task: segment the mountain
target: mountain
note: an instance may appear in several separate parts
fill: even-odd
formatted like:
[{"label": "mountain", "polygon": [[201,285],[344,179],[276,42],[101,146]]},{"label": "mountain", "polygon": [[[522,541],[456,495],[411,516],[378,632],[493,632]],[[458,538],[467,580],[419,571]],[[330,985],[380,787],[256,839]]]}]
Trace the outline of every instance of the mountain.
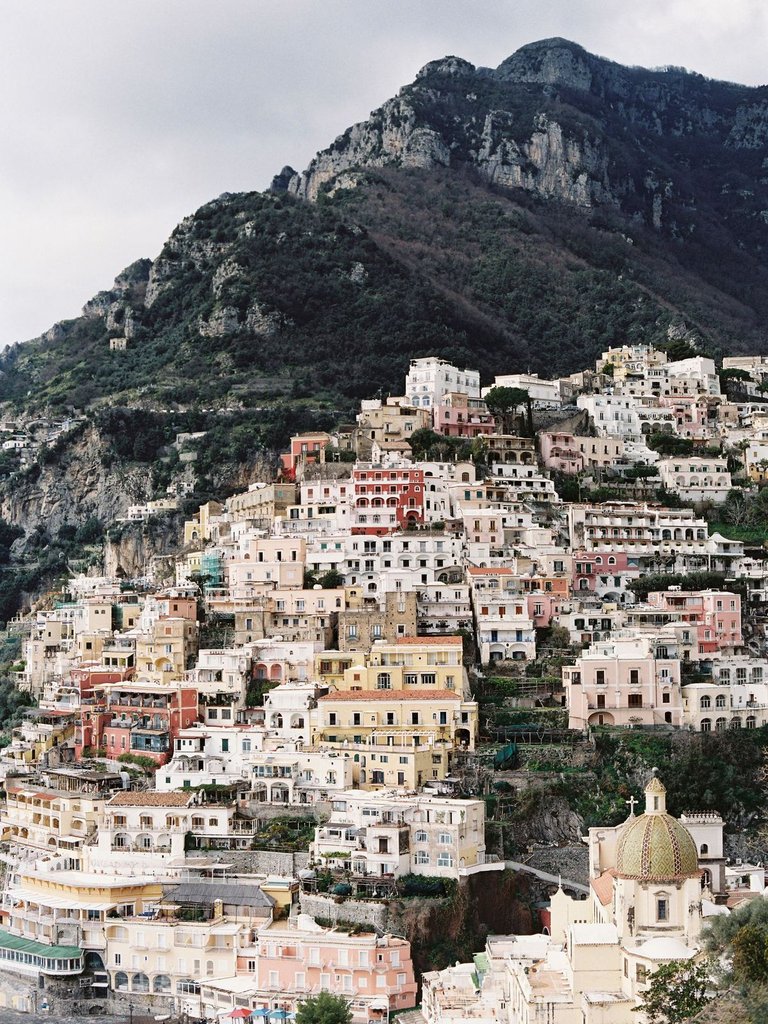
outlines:
[{"label": "mountain", "polygon": [[[676,67],[653,71],[619,66],[556,38],[525,46],[492,71],[451,56],[429,64],[394,98],[338,138],[301,173],[285,167],[266,193],[223,194],[180,222],[155,260],[138,260],[84,306],[81,317],[54,325],[43,337],[12,346],[0,356],[0,401],[5,422],[44,435],[47,424],[75,422],[74,434],[58,426],[30,465],[12,453],[0,452],[0,512],[18,536],[10,553],[56,551],[56,566],[80,525],[104,523],[132,503],[163,495],[170,484],[195,485],[190,503],[242,486],[273,463],[273,453],[293,431],[331,427],[351,416],[361,396],[400,391],[410,357],[433,354],[479,368],[486,382],[496,373],[528,369],[552,375],[585,367],[608,345],[627,340],[691,343],[705,352],[768,351],[768,90],[714,81]],[[177,434],[200,433],[190,450]]]},{"label": "mountain", "polygon": [[479,366],[485,375],[522,368],[561,373],[588,364],[604,345],[633,337],[656,341],[686,333],[710,351],[767,350],[768,90],[718,82],[678,68],[651,71],[614,64],[561,38],[524,46],[493,71],[452,56],[430,63],[397,96],[340,136],[300,174],[285,167],[268,193],[224,194],[179,224],[155,261],[139,260],[85,306],[81,318],[58,324],[38,340],[10,347],[0,359],[0,398],[20,409],[122,405],[175,410],[199,406],[260,411],[299,402],[308,413],[346,414],[361,395],[399,388],[410,357],[432,353]]}]

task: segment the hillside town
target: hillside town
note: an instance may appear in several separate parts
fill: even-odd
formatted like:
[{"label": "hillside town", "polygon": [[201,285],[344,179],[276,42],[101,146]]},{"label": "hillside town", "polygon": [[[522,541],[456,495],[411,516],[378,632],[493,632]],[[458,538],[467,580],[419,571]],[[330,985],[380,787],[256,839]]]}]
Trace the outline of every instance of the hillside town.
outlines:
[{"label": "hillside town", "polygon": [[[488,840],[490,779],[528,743],[587,745],[606,731],[717,733],[768,726],[768,557],[748,515],[768,474],[768,357],[711,358],[629,343],[605,351],[594,367],[558,380],[515,372],[482,387],[479,373],[431,356],[412,360],[401,394],[362,401],[355,423],[292,437],[275,474],[219,501],[208,501],[184,522],[175,556],[150,559],[137,576],[76,575],[13,627],[23,640],[15,682],[34,701],[0,755],[4,786],[0,825],[5,870],[0,915],[1,1006],[31,1013],[149,1013],[193,1020],[244,1017],[292,1020],[301,1001],[324,991],[347,998],[355,1024],[484,1022],[629,1024],[661,965],[699,958],[707,922],[766,895],[765,868],[727,857],[722,816],[703,806],[676,818],[667,811],[665,780],[654,772],[622,821],[588,828],[582,878],[545,878],[528,934],[492,934],[462,962],[423,972],[388,912],[393,898],[457,891],[478,877],[492,887],[514,864]],[[497,679],[509,687],[513,724],[493,720],[477,695]],[[132,508],[121,526],[137,528],[178,508],[177,495]]]}]

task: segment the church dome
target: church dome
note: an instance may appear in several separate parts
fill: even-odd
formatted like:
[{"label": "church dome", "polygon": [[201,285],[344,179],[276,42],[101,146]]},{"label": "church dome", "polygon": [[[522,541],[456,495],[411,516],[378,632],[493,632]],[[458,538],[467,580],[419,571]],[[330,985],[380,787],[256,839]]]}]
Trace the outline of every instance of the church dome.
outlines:
[{"label": "church dome", "polygon": [[638,817],[631,816],[622,828],[617,845],[616,874],[621,877],[646,881],[672,881],[696,875],[699,871],[697,850],[692,836],[678,820],[666,813],[665,798],[666,790],[655,774],[646,787],[646,812]]}]

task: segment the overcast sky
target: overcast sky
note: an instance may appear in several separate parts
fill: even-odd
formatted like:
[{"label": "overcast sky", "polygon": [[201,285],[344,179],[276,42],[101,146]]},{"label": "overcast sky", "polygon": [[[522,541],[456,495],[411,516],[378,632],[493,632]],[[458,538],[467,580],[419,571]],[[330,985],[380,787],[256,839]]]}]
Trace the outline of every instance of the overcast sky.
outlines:
[{"label": "overcast sky", "polygon": [[454,53],[478,65],[495,66],[524,43],[558,34],[612,59],[647,66],[679,64],[707,75],[755,85],[768,81],[768,4],[763,0],[493,0],[68,0],[0,0],[0,215],[0,345],[35,336],[58,320],[77,315],[82,304],[135,258],[156,255],[175,224],[185,215],[224,191],[264,189],[285,163],[303,170],[315,152],[406,84],[427,61]]}]

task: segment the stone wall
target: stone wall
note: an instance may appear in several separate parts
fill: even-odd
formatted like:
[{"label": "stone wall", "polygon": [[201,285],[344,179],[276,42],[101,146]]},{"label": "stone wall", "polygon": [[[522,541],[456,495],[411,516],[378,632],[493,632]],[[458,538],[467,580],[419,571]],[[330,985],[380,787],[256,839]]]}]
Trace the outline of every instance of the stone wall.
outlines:
[{"label": "stone wall", "polygon": [[[219,851],[216,857],[223,864],[231,865],[234,873],[261,874],[297,877],[299,872],[307,868],[309,857],[308,852],[286,853],[267,851]],[[211,851],[194,851],[187,854],[190,860],[200,859],[211,860]]]},{"label": "stone wall", "polygon": [[337,902],[334,898],[318,894],[302,893],[300,897],[300,911],[320,920],[329,921],[333,924],[340,922],[369,926],[383,933],[387,930],[388,911],[386,906],[377,902],[369,902],[346,899],[342,902]]}]

